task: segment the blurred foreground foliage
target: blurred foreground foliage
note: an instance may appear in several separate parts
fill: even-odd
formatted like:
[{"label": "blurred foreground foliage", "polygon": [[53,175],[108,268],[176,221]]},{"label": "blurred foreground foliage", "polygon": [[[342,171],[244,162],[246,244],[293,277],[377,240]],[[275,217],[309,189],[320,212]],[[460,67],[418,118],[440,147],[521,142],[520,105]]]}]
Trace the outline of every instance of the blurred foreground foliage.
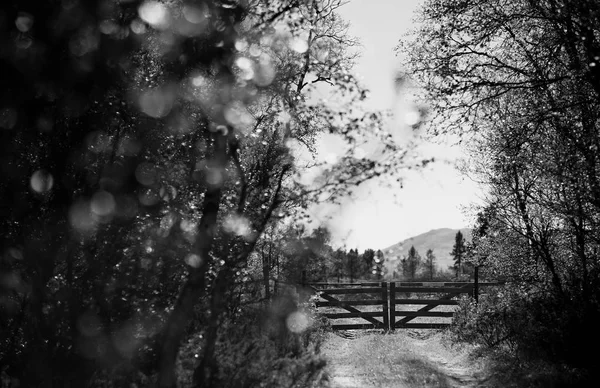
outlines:
[{"label": "blurred foreground foliage", "polygon": [[[410,158],[410,146],[398,147],[383,127],[386,115],[363,108],[367,92],[350,72],[356,43],[336,12],[342,1],[190,0],[154,1],[72,0],[40,1],[6,0],[0,6],[0,358],[2,384],[32,387],[101,385],[176,386],[178,378],[183,386],[308,386],[321,380],[323,363],[318,354],[318,340],[313,334],[313,318],[297,306],[305,301],[274,303],[272,299],[288,292],[278,283],[295,280],[293,243],[305,235],[288,238],[288,231],[300,229],[308,208],[324,194],[333,202],[367,179],[420,164]],[[319,161],[315,146],[323,133],[339,137],[346,145],[335,163]],[[366,143],[378,145],[376,159],[356,150]],[[291,270],[274,273],[275,262]],[[316,97],[320,93],[330,98],[328,103]],[[271,314],[274,305],[284,310]],[[291,247],[284,255],[281,246]]]},{"label": "blurred foreground foliage", "polygon": [[600,84],[600,7],[598,1],[538,0],[509,0],[500,2],[485,0],[429,0],[424,4],[414,39],[404,41],[398,49],[407,54],[407,64],[424,90],[424,97],[438,114],[432,127],[436,134],[450,134],[469,145],[471,156],[464,168],[472,177],[487,186],[486,200],[479,213],[472,243],[467,251],[468,261],[481,267],[482,278],[506,281],[506,286],[483,297],[478,305],[467,302],[463,305],[454,330],[457,338],[500,350],[522,364],[544,362],[561,370],[580,371],[561,381],[572,385],[587,375],[589,383],[598,379],[596,348],[600,345],[600,334],[597,329],[600,312]]}]

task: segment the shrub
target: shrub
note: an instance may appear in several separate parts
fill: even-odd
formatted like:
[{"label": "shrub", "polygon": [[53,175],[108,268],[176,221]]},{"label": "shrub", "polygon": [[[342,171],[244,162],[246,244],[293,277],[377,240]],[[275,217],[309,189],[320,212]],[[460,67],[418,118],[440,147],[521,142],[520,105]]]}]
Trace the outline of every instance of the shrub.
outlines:
[{"label": "shrub", "polygon": [[580,380],[591,373],[596,366],[595,357],[590,357],[600,345],[600,335],[597,330],[598,314],[598,306],[591,302],[582,300],[574,295],[560,296],[541,291],[535,292],[514,286],[492,289],[489,293],[480,297],[479,303],[468,297],[461,299],[450,332],[451,339],[456,342],[465,342],[483,347],[507,358],[517,361],[522,365],[540,363],[562,370],[569,370],[578,375]]},{"label": "shrub", "polygon": [[[320,354],[320,347],[324,340],[327,329],[327,322],[315,313],[315,309],[310,301],[299,305],[290,296],[284,296],[275,299],[267,309],[256,307],[248,307],[237,316],[227,318],[220,328],[215,354],[218,373],[213,379],[213,385],[224,388],[253,387],[310,387],[319,386],[326,378],[325,369],[326,361]],[[183,387],[191,386],[193,372],[202,354],[203,340],[199,334],[194,334],[181,349],[178,366],[179,385]]]}]

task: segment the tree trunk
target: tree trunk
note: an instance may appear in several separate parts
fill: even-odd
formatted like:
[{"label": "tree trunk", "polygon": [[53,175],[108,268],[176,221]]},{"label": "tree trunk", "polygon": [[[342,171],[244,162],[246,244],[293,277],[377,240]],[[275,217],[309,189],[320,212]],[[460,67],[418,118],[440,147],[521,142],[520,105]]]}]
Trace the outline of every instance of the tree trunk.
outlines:
[{"label": "tree trunk", "polygon": [[[203,296],[205,287],[205,276],[210,266],[211,262],[209,254],[214,240],[214,233],[217,223],[217,217],[222,195],[222,183],[224,176],[222,180],[212,185],[207,182],[207,188],[204,200],[202,217],[195,242],[195,252],[200,256],[200,265],[196,267],[189,267],[190,274],[177,300],[173,310],[163,330],[160,357],[159,361],[158,386],[162,388],[172,388],[176,387],[175,365],[179,347],[197,301]],[[226,135],[215,131],[213,135],[214,143],[214,154],[211,165],[212,173],[224,175],[228,160]]]}]

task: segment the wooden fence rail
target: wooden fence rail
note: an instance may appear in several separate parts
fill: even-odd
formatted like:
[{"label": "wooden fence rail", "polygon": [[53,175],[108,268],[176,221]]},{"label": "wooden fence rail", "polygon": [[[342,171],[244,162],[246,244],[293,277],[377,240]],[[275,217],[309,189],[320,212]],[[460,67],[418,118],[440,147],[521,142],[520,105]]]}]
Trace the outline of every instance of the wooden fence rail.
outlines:
[{"label": "wooden fence rail", "polygon": [[[359,288],[329,288],[317,289],[311,283],[312,288],[324,301],[315,302],[317,307],[333,307],[348,311],[347,313],[333,312],[328,312],[324,314],[327,318],[334,319],[361,318],[369,323],[337,324],[332,324],[333,330],[368,329],[380,329],[387,330],[389,326],[388,297],[388,286],[386,282],[381,283],[366,283],[360,284]],[[378,299],[369,299],[343,300],[337,299],[343,295],[352,295],[355,297],[361,294],[374,296]],[[375,306],[381,304],[381,310],[377,312],[368,311],[363,311],[353,306]],[[330,284],[317,283],[316,286],[326,286]]]},{"label": "wooden fence rail", "polygon": [[[330,319],[351,319],[360,318],[368,323],[356,323],[332,324],[333,330],[373,329],[394,330],[398,328],[444,328],[450,325],[447,319],[453,317],[453,311],[430,311],[440,306],[449,306],[458,305],[458,297],[462,294],[467,294],[477,299],[480,288],[486,286],[501,285],[501,283],[441,282],[386,282],[377,283],[366,282],[362,283],[312,283],[308,286],[314,290],[322,300],[316,302],[316,308],[332,308],[345,310],[346,312],[328,311],[323,314]],[[379,311],[364,311],[354,306],[381,306]],[[412,322],[418,318],[430,318],[434,321],[422,322]],[[409,305],[414,306],[424,305],[416,310],[406,309]],[[352,295],[352,300],[346,300],[343,295]],[[359,298],[363,295],[368,295],[368,299]],[[417,298],[413,298],[412,294],[419,294]]]}]

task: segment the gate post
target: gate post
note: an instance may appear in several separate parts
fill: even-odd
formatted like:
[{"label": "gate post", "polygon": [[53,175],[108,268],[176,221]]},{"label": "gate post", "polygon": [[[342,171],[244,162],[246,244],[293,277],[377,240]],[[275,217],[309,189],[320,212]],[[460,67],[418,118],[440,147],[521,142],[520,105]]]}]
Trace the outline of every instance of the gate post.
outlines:
[{"label": "gate post", "polygon": [[390,303],[389,312],[389,326],[391,331],[395,331],[395,323],[396,319],[395,312],[395,282],[390,282],[390,288],[389,299]]},{"label": "gate post", "polygon": [[388,297],[387,282],[381,282],[381,297],[383,301],[382,307],[383,313],[383,326],[385,332],[389,331],[390,326],[389,328],[388,307]]},{"label": "gate post", "polygon": [[476,303],[478,303],[479,289],[479,267],[478,265],[474,267],[474,281],[473,296],[475,300]]}]

